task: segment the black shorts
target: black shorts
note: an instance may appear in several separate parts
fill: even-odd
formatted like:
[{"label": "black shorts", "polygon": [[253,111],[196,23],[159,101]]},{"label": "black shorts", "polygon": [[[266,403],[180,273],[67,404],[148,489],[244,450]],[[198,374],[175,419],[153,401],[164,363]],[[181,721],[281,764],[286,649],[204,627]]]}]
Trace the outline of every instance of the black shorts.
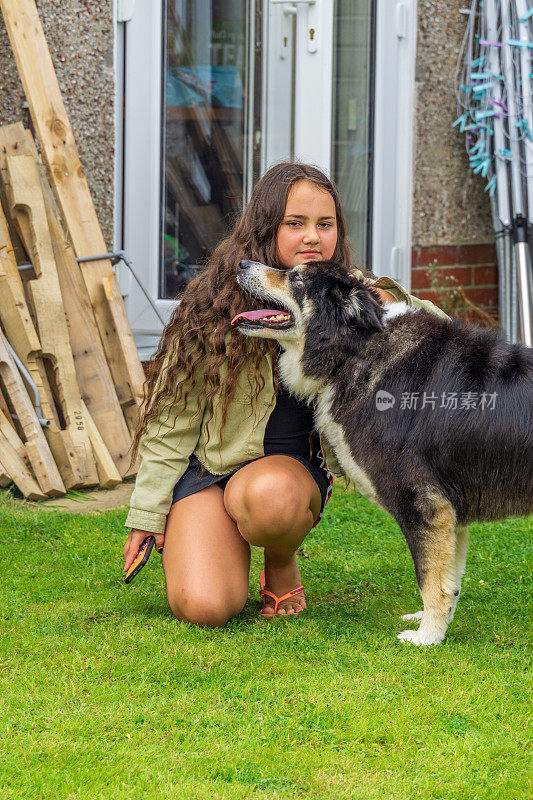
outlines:
[{"label": "black shorts", "polygon": [[[231,477],[241,468],[252,462],[250,461],[240,465],[231,471],[222,475],[215,475],[205,470],[201,473],[201,465],[196,456],[190,455],[189,464],[185,472],[176,484],[173,491],[172,503],[182,499],[214,484],[219,485],[223,490]],[[319,489],[322,501],[319,515],[313,526],[317,525],[321,518],[332,492],[333,476],[327,469],[325,462],[322,457],[320,465],[313,463],[304,457],[297,455],[282,453],[284,455],[288,455],[303,464],[314,479]]]}]

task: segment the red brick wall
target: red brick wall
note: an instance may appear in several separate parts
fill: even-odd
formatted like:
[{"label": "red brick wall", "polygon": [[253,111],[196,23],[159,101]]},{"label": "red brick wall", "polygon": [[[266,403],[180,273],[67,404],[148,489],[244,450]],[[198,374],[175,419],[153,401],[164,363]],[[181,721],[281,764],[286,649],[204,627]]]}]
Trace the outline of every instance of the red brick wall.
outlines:
[{"label": "red brick wall", "polygon": [[489,244],[471,245],[420,247],[413,247],[412,255],[411,293],[421,298],[437,302],[437,296],[431,285],[430,275],[428,273],[428,265],[433,265],[438,269],[440,285],[445,285],[444,276],[453,276],[473,303],[491,312],[498,311],[498,272],[495,245]]}]

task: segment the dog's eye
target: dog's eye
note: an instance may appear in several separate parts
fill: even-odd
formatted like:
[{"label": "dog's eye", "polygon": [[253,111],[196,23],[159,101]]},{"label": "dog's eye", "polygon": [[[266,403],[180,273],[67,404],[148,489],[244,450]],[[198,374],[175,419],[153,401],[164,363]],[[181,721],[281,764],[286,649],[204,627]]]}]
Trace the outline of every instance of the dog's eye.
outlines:
[{"label": "dog's eye", "polygon": [[291,279],[296,282],[303,282],[303,276],[299,273],[294,273],[291,275]]}]

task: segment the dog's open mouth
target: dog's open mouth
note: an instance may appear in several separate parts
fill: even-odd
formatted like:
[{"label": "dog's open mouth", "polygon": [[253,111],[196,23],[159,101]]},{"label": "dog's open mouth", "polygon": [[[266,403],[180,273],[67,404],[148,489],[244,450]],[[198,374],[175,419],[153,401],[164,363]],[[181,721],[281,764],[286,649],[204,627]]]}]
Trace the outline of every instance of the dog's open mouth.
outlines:
[{"label": "dog's open mouth", "polygon": [[231,325],[236,325],[244,327],[288,328],[294,325],[294,319],[291,313],[286,310],[281,308],[275,309],[266,309],[252,310],[239,313],[231,320]]}]

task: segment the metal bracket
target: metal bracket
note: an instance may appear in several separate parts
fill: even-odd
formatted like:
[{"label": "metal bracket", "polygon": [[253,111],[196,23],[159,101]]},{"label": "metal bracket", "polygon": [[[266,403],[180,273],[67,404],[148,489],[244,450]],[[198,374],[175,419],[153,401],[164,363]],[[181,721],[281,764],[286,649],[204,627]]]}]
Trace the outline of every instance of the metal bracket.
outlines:
[{"label": "metal bracket", "polygon": [[118,251],[104,254],[78,258],[76,259],[78,263],[99,261],[104,260],[110,260],[113,265],[114,265],[120,261],[122,261],[130,271],[153,310],[156,315],[164,327],[166,324],[156,307],[154,302],[137,275],[133,268],[133,264],[123,249]]},{"label": "metal bracket", "polygon": [[[75,260],[80,264],[86,261],[111,261],[114,267],[121,260],[127,267],[139,285],[142,292],[152,307],[154,313],[165,328],[166,323],[156,307],[154,302],[142,284],[137,274],[133,268],[133,264],[124,250],[118,250],[113,253],[104,253],[98,256],[85,256]],[[20,264],[18,268],[18,272],[27,272],[33,268],[33,264]]]},{"label": "metal bracket", "polygon": [[[92,262],[106,260],[110,260],[114,266],[121,260],[130,271],[161,323],[164,327],[166,324],[157,309],[151,297],[141,282],[134,270],[133,265],[124,250],[92,256],[83,257],[75,259],[78,263],[87,262]],[[18,265],[19,272],[28,271],[34,269],[32,264]]]}]

